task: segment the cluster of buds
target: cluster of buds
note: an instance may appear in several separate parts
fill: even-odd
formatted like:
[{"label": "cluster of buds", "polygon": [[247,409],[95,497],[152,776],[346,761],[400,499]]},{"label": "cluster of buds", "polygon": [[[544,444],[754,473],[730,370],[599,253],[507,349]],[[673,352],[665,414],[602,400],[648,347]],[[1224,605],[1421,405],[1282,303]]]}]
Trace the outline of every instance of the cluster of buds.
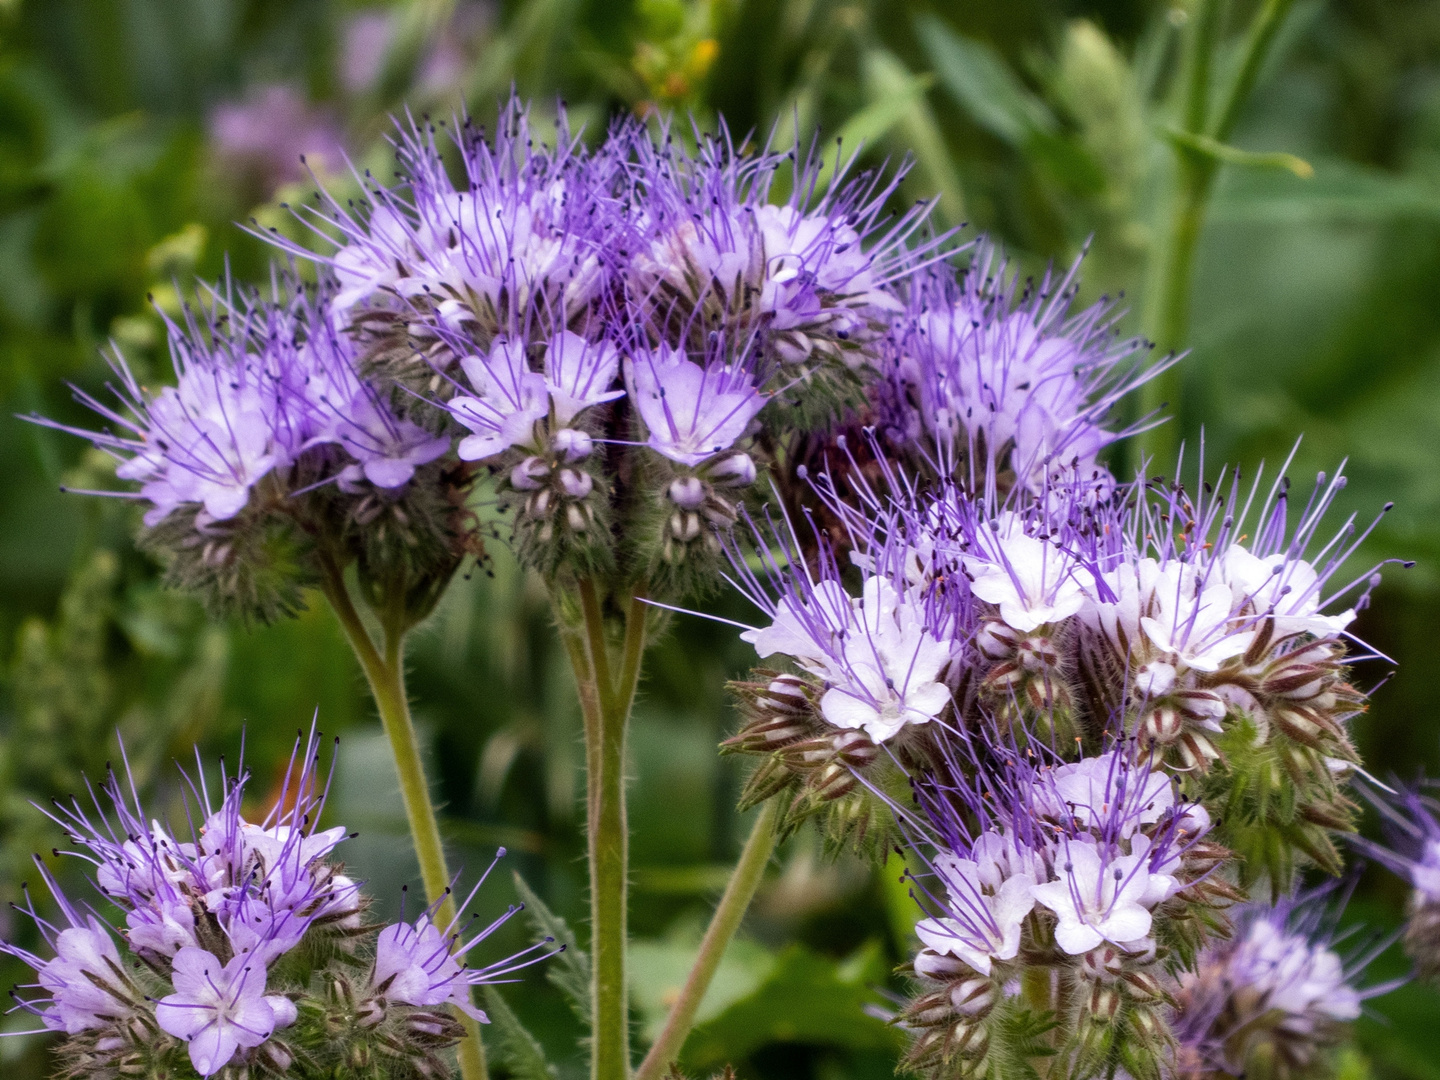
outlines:
[{"label": "cluster of buds", "polygon": [[28,895],[25,910],[53,954],[48,958],[14,941],[0,947],[35,970],[37,982],[16,1000],[49,1031],[64,1035],[57,1051],[69,1074],[89,1080],[129,1076],[289,1075],[297,1061],[325,1076],[365,1068],[372,1051],[385,1054],[392,1065],[384,1075],[427,1078],[449,1075],[441,1053],[464,1034],[448,1006],[485,1021],[470,1002],[471,987],[493,981],[537,959],[548,941],[489,967],[461,968],[460,958],[515,912],[514,908],[469,941],[432,925],[433,908],[414,922],[382,927],[366,920],[367,900],[330,855],[347,834],[343,828],[318,829],[328,783],[320,776],[317,732],[298,738],[276,807],[262,823],[248,822],[240,812],[249,774],[221,775],[222,800],[212,806],[203,774],[185,782],[199,804],[200,825],[187,840],[143,811],[132,779],[110,774],[87,809],[77,798],[48,812],[94,868],[94,885],[125,917],[119,933],[69,899],[38,855],[36,866],[64,920],[60,926],[41,915]]}]

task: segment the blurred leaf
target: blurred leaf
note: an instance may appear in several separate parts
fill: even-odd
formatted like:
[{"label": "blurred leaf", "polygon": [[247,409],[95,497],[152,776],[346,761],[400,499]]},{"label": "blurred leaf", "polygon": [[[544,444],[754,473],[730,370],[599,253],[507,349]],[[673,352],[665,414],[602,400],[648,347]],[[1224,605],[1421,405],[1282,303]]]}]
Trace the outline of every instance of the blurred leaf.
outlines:
[{"label": "blurred leaf", "polygon": [[[628,956],[630,982],[633,1002],[642,1019],[641,1036],[648,1043],[658,1037],[670,1010],[682,989],[696,958],[699,942],[698,925],[693,934],[675,935],[662,941],[632,941]],[[753,994],[768,978],[775,966],[775,955],[759,944],[743,940],[733,940],[727,949],[696,1014],[696,1024],[702,1024],[720,1015],[735,1003]]]},{"label": "blurred leaf", "polygon": [[517,872],[514,879],[517,892],[525,906],[531,923],[537,933],[553,938],[556,943],[565,946],[564,950],[546,964],[546,978],[566,995],[572,1009],[580,1020],[588,1026],[590,1022],[590,960],[588,954],[579,947],[574,934],[564,919],[553,913]]},{"label": "blurred leaf", "polygon": [[485,1007],[496,1037],[486,1041],[496,1050],[495,1057],[517,1080],[555,1080],[558,1074],[553,1066],[548,1063],[543,1049],[539,1043],[521,1023],[495,986],[484,986]]},{"label": "blurred leaf", "polygon": [[1215,195],[1212,214],[1216,220],[1295,225],[1310,223],[1371,223],[1410,218],[1440,219],[1440,187],[1421,181],[1418,177],[1393,174],[1336,158],[1316,156],[1312,161],[1314,178],[1303,182],[1295,177],[1272,171],[1238,170],[1225,173]]},{"label": "blurred leaf", "polygon": [[[872,48],[865,53],[863,65],[867,94],[876,101],[904,99],[897,119],[906,149],[912,153],[923,178],[921,182],[926,192],[939,192],[938,213],[944,224],[955,226],[963,221],[965,213],[963,191],[958,174],[925,93],[932,80],[912,74],[897,57],[884,49]],[[910,93],[910,88],[920,86],[920,93]]]},{"label": "blurred leaf", "polygon": [[859,1050],[897,1050],[905,1040],[900,1030],[864,1011],[876,1000],[867,982],[885,975],[879,951],[872,943],[844,963],[815,954],[799,944],[790,946],[780,953],[768,978],[754,993],[734,1003],[716,1018],[697,1027],[686,1043],[683,1061],[696,1070],[739,1059],[769,1043],[803,1042]]},{"label": "blurred leaf", "polygon": [[1244,167],[1287,171],[1298,178],[1308,180],[1314,177],[1314,168],[1305,160],[1295,155],[1283,152],[1258,152],[1242,150],[1206,135],[1165,127],[1162,131],[1163,136],[1175,146],[1194,152],[1222,164],[1229,164]]},{"label": "blurred leaf", "polygon": [[1045,103],[1023,86],[1000,56],[987,44],[959,35],[937,16],[925,14],[916,20],[917,32],[942,83],[954,99],[982,127],[1012,146],[1023,147],[1032,131],[1055,132],[1056,120]]}]

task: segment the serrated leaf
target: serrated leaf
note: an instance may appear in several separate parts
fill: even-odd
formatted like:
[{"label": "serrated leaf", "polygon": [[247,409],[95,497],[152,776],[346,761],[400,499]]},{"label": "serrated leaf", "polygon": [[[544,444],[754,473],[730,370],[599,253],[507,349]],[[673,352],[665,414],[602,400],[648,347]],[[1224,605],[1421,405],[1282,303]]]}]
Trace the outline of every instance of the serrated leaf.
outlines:
[{"label": "serrated leaf", "polygon": [[516,889],[524,905],[531,924],[537,933],[554,939],[556,943],[564,946],[564,950],[550,960],[546,966],[546,978],[565,995],[572,1009],[588,1029],[591,1021],[590,1002],[590,959],[587,953],[579,947],[574,933],[563,918],[553,912],[516,872],[514,878]]},{"label": "serrated leaf", "polygon": [[495,986],[484,986],[485,1007],[492,1024],[491,1031],[496,1035],[492,1042],[497,1060],[518,1080],[556,1080],[557,1071],[547,1060],[540,1044],[523,1025]]}]

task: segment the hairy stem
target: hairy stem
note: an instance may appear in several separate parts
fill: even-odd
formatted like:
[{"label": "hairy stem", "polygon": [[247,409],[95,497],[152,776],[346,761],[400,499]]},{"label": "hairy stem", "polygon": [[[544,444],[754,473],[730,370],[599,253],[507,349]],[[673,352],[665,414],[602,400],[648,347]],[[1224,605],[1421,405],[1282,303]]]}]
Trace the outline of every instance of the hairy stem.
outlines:
[{"label": "hairy stem", "polygon": [[679,997],[673,1005],[662,1031],[636,1073],[635,1080],[658,1080],[664,1070],[678,1054],[692,1027],[696,1013],[727,949],[756,891],[777,841],[774,825],[777,814],[777,800],[771,799],[763,805],[701,943],[698,954]]},{"label": "hairy stem", "polygon": [[575,587],[579,602],[579,617],[567,618],[563,599],[553,598],[561,635],[575,676],[585,722],[587,773],[587,837],[590,872],[592,947],[592,1080],[628,1080],[630,1069],[626,952],[628,940],[628,828],[625,799],[626,734],[645,646],[647,616],[643,585],[637,585],[625,599],[623,643],[618,665],[612,665],[600,593],[593,579],[584,579]]},{"label": "hairy stem", "polygon": [[[378,649],[356,609],[339,568],[327,561],[322,587],[365,674],[391,748],[411,836],[428,902],[436,905],[434,920],[438,927],[448,927],[455,919],[455,906],[449,894],[450,879],[436,816],[430,797],[405,687],[403,648],[405,625],[393,612],[383,614],[383,651]],[[486,1080],[488,1073],[476,1021],[456,1010],[468,1033],[456,1049],[463,1080]]]}]

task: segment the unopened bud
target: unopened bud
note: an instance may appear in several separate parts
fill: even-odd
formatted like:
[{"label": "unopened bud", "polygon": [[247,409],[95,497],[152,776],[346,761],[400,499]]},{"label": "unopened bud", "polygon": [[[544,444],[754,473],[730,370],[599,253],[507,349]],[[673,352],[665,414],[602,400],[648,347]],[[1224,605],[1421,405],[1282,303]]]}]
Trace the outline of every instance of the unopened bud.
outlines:
[{"label": "unopened bud", "polygon": [[529,498],[526,509],[529,515],[536,518],[547,516],[552,502],[552,493],[548,488],[538,491]]},{"label": "unopened bud", "polygon": [[1167,704],[1150,711],[1142,723],[1139,734],[1143,743],[1156,743],[1166,746],[1180,736],[1183,726],[1179,714]]},{"label": "unopened bud", "polygon": [[531,456],[524,459],[513,468],[510,475],[510,483],[515,490],[532,491],[539,489],[550,474],[550,468],[544,460],[537,456]]},{"label": "unopened bud", "polygon": [[729,487],[744,487],[753,483],[757,475],[757,469],[751,457],[745,453],[737,453],[723,459],[706,470],[714,483]]},{"label": "unopened bud", "polygon": [[866,733],[860,730],[844,730],[832,737],[832,745],[837,756],[847,764],[853,767],[862,767],[871,763],[879,753],[879,749]]},{"label": "unopened bud", "polygon": [[571,530],[578,533],[587,531],[589,522],[585,510],[579,504],[569,504],[566,509],[566,521]]},{"label": "unopened bud", "polygon": [[593,452],[593,441],[588,433],[578,429],[564,428],[557,432],[553,438],[552,447],[555,453],[572,463],[582,461]]},{"label": "unopened bud", "polygon": [[703,504],[707,495],[705,483],[694,475],[675,479],[668,487],[668,496],[671,502],[685,510],[695,510]]},{"label": "unopened bud", "polygon": [[913,965],[916,975],[938,981],[948,981],[954,978],[974,975],[973,968],[962,960],[952,956],[938,953],[928,949],[922,949],[915,957]]},{"label": "unopened bud", "polygon": [[1081,959],[1081,972],[1086,979],[1100,983],[1110,983],[1120,976],[1124,969],[1124,959],[1119,949],[1109,943],[1104,943],[1083,955]]},{"label": "unopened bud", "polygon": [[578,500],[586,498],[593,489],[593,479],[589,473],[572,469],[562,469],[559,474],[559,479],[561,487],[570,498]]},{"label": "unopened bud", "polygon": [[362,1028],[368,1029],[379,1025],[385,1019],[386,1009],[382,998],[368,998],[356,1008],[356,1023]]},{"label": "unopened bud", "polygon": [[287,1073],[294,1061],[294,1056],[284,1044],[271,1038],[261,1045],[258,1051],[258,1055],[262,1064],[274,1072],[283,1076]]},{"label": "unopened bud", "polygon": [[988,1011],[994,1003],[994,985],[989,979],[973,978],[955,984],[950,991],[951,1002],[956,1012],[963,1016],[976,1016]]},{"label": "unopened bud", "polygon": [[1103,1021],[1112,1020],[1118,1012],[1121,1004],[1121,994],[1115,989],[1105,984],[1097,983],[1093,987],[1089,1002],[1089,1012],[1096,1019]]}]

